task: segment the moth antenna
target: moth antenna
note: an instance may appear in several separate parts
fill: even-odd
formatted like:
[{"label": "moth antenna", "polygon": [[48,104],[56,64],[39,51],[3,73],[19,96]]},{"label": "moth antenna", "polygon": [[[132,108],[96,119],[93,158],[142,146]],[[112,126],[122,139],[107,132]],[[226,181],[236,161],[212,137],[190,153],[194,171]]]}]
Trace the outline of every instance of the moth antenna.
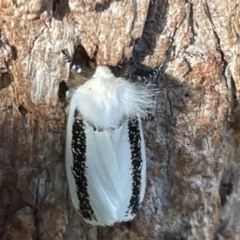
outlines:
[{"label": "moth antenna", "polygon": [[137,80],[140,82],[142,82],[146,84],[151,83],[156,84],[156,81],[153,82],[154,79],[155,81],[158,75],[162,70],[163,69],[163,65],[161,65],[152,70],[146,72],[142,74],[137,75]]},{"label": "moth antenna", "polygon": [[129,78],[131,78],[131,76],[136,70],[136,68],[133,64],[129,64],[129,61],[121,63],[120,63],[116,66],[111,66],[110,68],[112,72],[116,77],[120,77],[128,79]]},{"label": "moth antenna", "polygon": [[67,50],[68,49],[64,49],[63,48],[62,53],[67,63],[71,63],[72,61],[72,60]]}]

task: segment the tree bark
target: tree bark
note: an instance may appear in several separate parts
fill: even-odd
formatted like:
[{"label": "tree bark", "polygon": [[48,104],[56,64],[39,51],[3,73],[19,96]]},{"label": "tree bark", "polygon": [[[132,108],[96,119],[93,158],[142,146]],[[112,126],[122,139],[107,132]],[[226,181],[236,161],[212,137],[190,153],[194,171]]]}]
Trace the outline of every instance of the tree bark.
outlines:
[{"label": "tree bark", "polygon": [[[0,197],[0,238],[6,240],[21,240],[36,239],[40,240],[75,239],[139,239],[143,240],[160,239],[240,239],[240,173],[240,136],[239,113],[240,83],[240,45],[239,41],[240,27],[240,8],[238,0],[131,0],[84,0],[30,0],[26,1],[0,0]],[[94,227],[85,223],[73,208],[69,199],[64,166],[65,120],[64,104],[59,101],[58,94],[59,83],[68,78],[68,70],[60,51],[66,47],[72,54],[75,46],[80,41],[91,57],[98,48],[96,59],[98,64],[115,65],[124,58],[134,56],[134,60],[152,68],[162,64],[164,71],[159,77],[159,91],[156,118],[144,125],[148,164],[148,179],[146,195],[137,217],[130,223],[121,223],[111,227]]]}]

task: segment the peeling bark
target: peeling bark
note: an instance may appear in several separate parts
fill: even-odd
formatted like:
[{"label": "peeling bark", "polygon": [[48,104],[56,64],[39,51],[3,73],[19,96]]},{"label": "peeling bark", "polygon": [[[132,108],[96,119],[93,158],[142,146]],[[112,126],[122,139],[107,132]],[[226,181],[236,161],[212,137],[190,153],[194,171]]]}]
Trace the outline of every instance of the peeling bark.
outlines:
[{"label": "peeling bark", "polygon": [[[160,1],[138,0],[132,1],[96,0],[32,0],[24,1],[2,0],[0,4],[0,192],[0,239],[7,239],[133,239],[240,239],[239,211],[240,207],[240,147],[239,103],[240,93],[240,62],[239,57],[240,13],[238,0],[166,0]],[[130,223],[122,223],[112,227],[98,228],[85,224],[73,208],[68,196],[64,165],[65,118],[63,103],[59,101],[58,94],[59,84],[68,78],[68,70],[60,51],[66,47],[72,54],[78,42],[82,43],[91,57],[98,48],[96,59],[98,64],[115,65],[123,59],[133,56],[134,60],[149,67],[163,65],[164,73],[159,76],[158,86],[160,90],[155,120],[145,123],[145,133],[148,162],[148,183],[146,196],[137,217]]]}]

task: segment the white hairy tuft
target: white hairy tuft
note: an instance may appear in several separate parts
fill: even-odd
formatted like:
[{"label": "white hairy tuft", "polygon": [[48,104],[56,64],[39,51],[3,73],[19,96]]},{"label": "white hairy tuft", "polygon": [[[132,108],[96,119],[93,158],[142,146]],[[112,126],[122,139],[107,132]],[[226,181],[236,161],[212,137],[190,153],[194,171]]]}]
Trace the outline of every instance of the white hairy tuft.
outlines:
[{"label": "white hairy tuft", "polygon": [[105,129],[118,127],[124,119],[138,116],[139,117],[145,117],[149,113],[149,109],[155,108],[155,102],[154,98],[156,91],[150,86],[145,86],[120,78],[115,77],[108,67],[104,66],[98,66],[92,78],[79,87],[71,93],[70,112],[77,108],[85,121],[96,127]]}]

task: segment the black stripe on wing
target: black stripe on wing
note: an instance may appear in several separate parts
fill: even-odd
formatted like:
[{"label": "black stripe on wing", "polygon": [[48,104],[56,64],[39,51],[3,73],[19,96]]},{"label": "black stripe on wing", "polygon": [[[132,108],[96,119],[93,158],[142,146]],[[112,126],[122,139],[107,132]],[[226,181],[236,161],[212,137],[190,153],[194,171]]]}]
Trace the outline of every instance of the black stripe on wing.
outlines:
[{"label": "black stripe on wing", "polygon": [[72,173],[73,173],[77,188],[76,191],[78,196],[79,202],[79,210],[78,208],[79,213],[84,217],[82,218],[92,221],[93,219],[97,221],[96,217],[90,203],[88,189],[88,184],[86,176],[86,141],[85,126],[83,122],[83,121],[78,113],[78,111],[75,111],[75,112],[72,131],[72,144],[73,164]]},{"label": "black stripe on wing", "polygon": [[137,118],[136,118],[129,120],[128,127],[128,133],[130,145],[131,154],[132,172],[131,174],[132,178],[132,194],[126,214],[130,213],[132,214],[136,214],[138,210],[140,201],[141,181],[141,177],[142,163],[143,163],[141,155],[141,139],[139,127],[139,122]]}]

